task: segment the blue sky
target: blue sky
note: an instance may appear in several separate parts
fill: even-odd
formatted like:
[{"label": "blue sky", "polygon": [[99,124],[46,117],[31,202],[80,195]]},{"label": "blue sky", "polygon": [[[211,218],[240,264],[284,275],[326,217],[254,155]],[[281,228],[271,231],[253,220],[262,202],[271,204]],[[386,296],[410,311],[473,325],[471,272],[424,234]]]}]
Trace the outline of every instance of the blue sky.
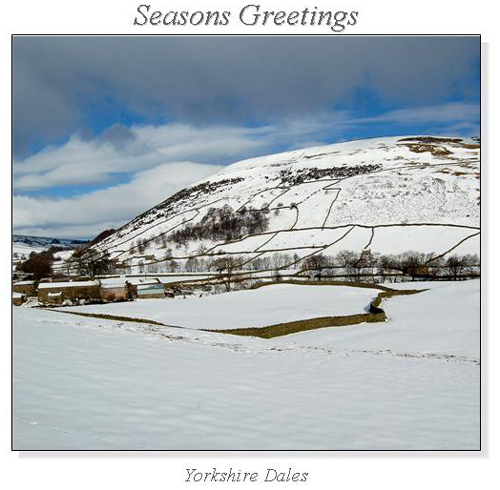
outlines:
[{"label": "blue sky", "polygon": [[16,233],[76,238],[92,237],[104,229],[118,226],[180,189],[236,160],[295,148],[368,137],[415,134],[479,135],[480,50],[479,37],[357,37],[353,36],[295,37],[153,37],[16,37],[14,43],[14,225]]}]

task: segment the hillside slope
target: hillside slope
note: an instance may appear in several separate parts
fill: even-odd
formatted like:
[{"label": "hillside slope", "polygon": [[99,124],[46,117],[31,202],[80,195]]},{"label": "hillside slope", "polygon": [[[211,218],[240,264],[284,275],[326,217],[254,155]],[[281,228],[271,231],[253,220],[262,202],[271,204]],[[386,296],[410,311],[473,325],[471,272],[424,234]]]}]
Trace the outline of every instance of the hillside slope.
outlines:
[{"label": "hillside slope", "polygon": [[207,259],[227,255],[243,258],[247,264],[280,252],[290,254],[295,261],[320,252],[333,255],[342,250],[362,251],[369,248],[372,253],[397,253],[412,250],[428,253],[475,253],[479,252],[480,190],[479,142],[475,139],[418,136],[368,139],[298,150],[241,161],[179,192],[137,217],[97,244],[96,250],[109,252],[111,257],[133,268],[153,263],[157,268],[174,258],[181,266],[191,257]]}]

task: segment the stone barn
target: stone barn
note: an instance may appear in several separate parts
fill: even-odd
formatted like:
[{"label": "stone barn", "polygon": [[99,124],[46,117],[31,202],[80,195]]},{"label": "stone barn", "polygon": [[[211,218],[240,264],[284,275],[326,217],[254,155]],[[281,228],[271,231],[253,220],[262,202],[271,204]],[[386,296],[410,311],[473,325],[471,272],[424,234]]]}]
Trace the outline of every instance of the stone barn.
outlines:
[{"label": "stone barn", "polygon": [[34,280],[26,280],[24,281],[20,281],[13,283],[13,291],[17,293],[20,293],[26,296],[36,296],[36,290],[37,292],[36,283]]},{"label": "stone barn", "polygon": [[[44,303],[52,303],[58,298],[62,298],[57,300],[62,302],[64,299],[75,300],[83,299],[88,300],[100,300],[100,285],[98,281],[73,281],[69,282],[65,282],[43,283],[38,285],[38,301]],[[57,296],[53,293],[61,293],[61,296]]]},{"label": "stone barn", "polygon": [[15,306],[20,306],[26,301],[26,297],[24,294],[16,292],[13,292],[12,300],[12,304]]},{"label": "stone barn", "polygon": [[131,298],[130,287],[128,282],[125,278],[119,277],[121,278],[115,278],[105,279],[101,280],[101,299],[105,301],[125,301]]}]

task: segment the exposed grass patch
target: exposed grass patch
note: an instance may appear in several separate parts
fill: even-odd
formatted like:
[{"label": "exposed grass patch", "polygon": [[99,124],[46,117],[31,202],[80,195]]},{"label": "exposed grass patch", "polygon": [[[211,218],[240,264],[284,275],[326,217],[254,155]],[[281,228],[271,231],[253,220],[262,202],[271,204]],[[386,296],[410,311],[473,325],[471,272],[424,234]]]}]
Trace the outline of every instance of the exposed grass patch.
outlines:
[{"label": "exposed grass patch", "polygon": [[452,154],[452,152],[446,148],[442,147],[435,146],[431,144],[404,144],[409,150],[415,153],[423,153],[428,152],[437,157],[443,156],[447,156]]},{"label": "exposed grass patch", "polygon": [[385,321],[386,317],[385,313],[374,314],[368,313],[351,315],[331,317],[322,317],[296,321],[277,324],[265,327],[254,327],[224,330],[208,330],[212,332],[244,336],[251,336],[269,339],[276,337],[304,331],[329,327],[337,327],[358,324],[368,322],[378,322]]}]

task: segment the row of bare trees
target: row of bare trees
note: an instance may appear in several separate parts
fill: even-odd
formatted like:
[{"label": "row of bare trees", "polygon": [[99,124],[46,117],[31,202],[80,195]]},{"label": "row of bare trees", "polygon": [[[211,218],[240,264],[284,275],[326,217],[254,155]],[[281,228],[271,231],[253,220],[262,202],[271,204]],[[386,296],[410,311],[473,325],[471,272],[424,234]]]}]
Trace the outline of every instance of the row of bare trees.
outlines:
[{"label": "row of bare trees", "polygon": [[178,260],[173,258],[172,252],[169,248],[165,253],[162,261],[151,263],[139,262],[139,273],[207,272],[215,270],[215,265],[223,259],[241,271],[257,271],[261,270],[276,271],[276,275],[299,272],[320,280],[326,277],[336,277],[357,280],[364,277],[379,282],[387,280],[412,280],[424,278],[430,280],[448,279],[457,280],[467,278],[478,277],[480,272],[480,262],[477,254],[439,256],[412,251],[390,255],[373,254],[367,251],[360,253],[348,250],[343,250],[334,255],[318,253],[302,260],[298,254],[277,252],[266,256],[253,258],[242,255],[224,255],[212,257],[192,257],[185,260]]},{"label": "row of bare trees", "polygon": [[382,280],[386,278],[408,278],[412,280],[421,279],[435,280],[444,279],[458,280],[468,278],[479,277],[480,271],[480,260],[477,254],[438,256],[434,254],[428,254],[412,251],[389,255],[373,254],[366,250],[360,254],[352,251],[344,250],[333,256],[321,254],[316,254],[303,261],[302,270],[309,273],[319,280],[326,275],[331,276],[345,275],[349,278],[356,279],[368,276]]}]

